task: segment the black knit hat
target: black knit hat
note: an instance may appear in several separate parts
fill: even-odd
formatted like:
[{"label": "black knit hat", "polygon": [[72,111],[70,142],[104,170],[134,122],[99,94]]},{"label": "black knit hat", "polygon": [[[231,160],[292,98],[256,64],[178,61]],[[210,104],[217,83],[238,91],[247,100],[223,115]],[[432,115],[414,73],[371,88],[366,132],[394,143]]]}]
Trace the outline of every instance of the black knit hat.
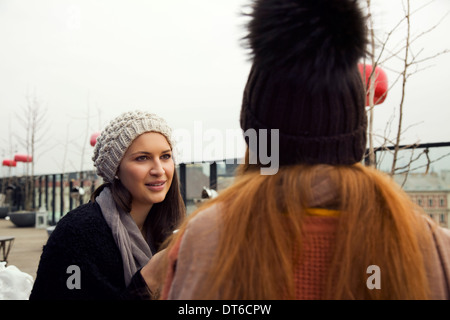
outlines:
[{"label": "black knit hat", "polygon": [[362,160],[366,147],[366,134],[367,122],[365,108],[365,93],[357,62],[365,55],[366,39],[366,30],[364,17],[356,1],[352,0],[255,0],[248,27],[249,33],[246,38],[252,51],[253,63],[244,93],[240,119],[241,127],[245,132],[249,129],[279,129],[279,165],[285,165],[301,163],[318,164],[353,164]]}]

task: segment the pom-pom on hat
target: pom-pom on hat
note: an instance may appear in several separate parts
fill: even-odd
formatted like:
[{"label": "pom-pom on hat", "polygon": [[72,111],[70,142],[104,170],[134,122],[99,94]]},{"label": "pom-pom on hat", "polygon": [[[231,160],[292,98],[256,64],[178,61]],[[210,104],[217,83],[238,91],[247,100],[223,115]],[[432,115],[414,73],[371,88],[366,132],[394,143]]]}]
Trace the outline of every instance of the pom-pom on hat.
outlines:
[{"label": "pom-pom on hat", "polygon": [[366,51],[366,28],[364,16],[356,0],[253,0],[248,27],[248,34],[245,39],[250,47],[253,63],[244,92],[240,120],[241,128],[245,131],[249,129],[279,129],[279,165],[285,165],[301,163],[318,164],[353,164],[362,160],[366,147],[366,137],[367,121],[365,110],[365,93],[363,84],[358,68],[358,63]]},{"label": "pom-pom on hat", "polygon": [[174,148],[172,137],[172,130],[168,125],[164,119],[155,114],[138,110],[126,112],[111,121],[101,133],[96,142],[92,159],[98,175],[102,177],[107,182],[113,182],[121,161],[128,148],[135,139],[142,134],[148,132],[156,132],[165,136],[172,149]]}]

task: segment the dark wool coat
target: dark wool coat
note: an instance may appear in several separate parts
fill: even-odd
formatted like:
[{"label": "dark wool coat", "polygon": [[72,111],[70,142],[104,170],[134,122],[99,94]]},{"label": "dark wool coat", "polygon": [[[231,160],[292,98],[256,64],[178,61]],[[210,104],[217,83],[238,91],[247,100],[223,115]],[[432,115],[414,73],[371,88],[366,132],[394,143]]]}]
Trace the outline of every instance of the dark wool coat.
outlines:
[{"label": "dark wool coat", "polygon": [[120,252],[113,237],[112,232],[103,216],[99,204],[89,202],[71,211],[60,220],[55,229],[51,234],[42,252],[35,282],[29,300],[46,299],[80,299],[84,300],[101,299],[149,299],[149,294],[146,284],[139,271],[133,277],[129,286],[125,286],[123,266]]}]

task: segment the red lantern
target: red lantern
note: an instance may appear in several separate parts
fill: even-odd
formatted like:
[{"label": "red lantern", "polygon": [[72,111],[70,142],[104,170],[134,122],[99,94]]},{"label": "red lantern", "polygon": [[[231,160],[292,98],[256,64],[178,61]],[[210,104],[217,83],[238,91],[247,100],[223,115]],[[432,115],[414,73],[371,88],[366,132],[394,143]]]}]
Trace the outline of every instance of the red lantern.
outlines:
[{"label": "red lantern", "polygon": [[[388,81],[386,73],[380,67],[376,67],[374,72],[375,82],[374,103],[375,105],[383,103],[387,95],[388,87]],[[367,86],[367,88],[370,88],[370,83],[369,78],[371,74],[373,69],[372,65],[359,64],[358,66],[362,77],[365,78],[365,83]],[[366,98],[366,106],[370,106],[369,99],[369,91]]]},{"label": "red lantern", "polygon": [[32,162],[32,157],[30,155],[20,154],[16,154],[14,157],[14,161],[21,162]]},{"label": "red lantern", "polygon": [[17,163],[15,162],[17,161],[6,159],[4,161],[3,159],[2,165],[5,166],[12,167],[16,167]]},{"label": "red lantern", "polygon": [[90,145],[94,147],[97,141],[97,138],[100,134],[100,132],[96,132],[92,134],[90,138]]}]

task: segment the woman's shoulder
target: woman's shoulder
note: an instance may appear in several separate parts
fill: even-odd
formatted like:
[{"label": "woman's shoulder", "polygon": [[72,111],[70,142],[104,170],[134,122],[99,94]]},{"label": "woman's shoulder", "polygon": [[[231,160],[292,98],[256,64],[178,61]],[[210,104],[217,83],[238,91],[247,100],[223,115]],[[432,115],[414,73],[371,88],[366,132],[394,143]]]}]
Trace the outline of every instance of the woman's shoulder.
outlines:
[{"label": "woman's shoulder", "polygon": [[425,222],[428,226],[433,236],[434,241],[435,241],[437,246],[442,250],[446,251],[446,255],[450,255],[450,229],[447,228],[440,225],[435,221],[431,219],[428,215],[422,213],[421,217]]},{"label": "woman's shoulder", "polygon": [[54,230],[51,234],[50,238],[65,238],[69,237],[72,239],[91,238],[100,235],[104,231],[109,229],[100,209],[97,203],[89,202],[78,207],[70,211],[59,220]]},{"label": "woman's shoulder", "polygon": [[190,219],[188,223],[188,229],[194,229],[198,231],[205,228],[205,229],[216,228],[219,224],[221,213],[222,212],[220,204],[214,204],[202,210],[201,210],[192,217]]},{"label": "woman's shoulder", "polygon": [[97,220],[102,217],[100,208],[97,203],[92,202],[88,202],[77,207],[73,209],[68,212],[58,221],[57,226],[62,225],[69,224],[73,226],[75,225],[87,223]]},{"label": "woman's shoulder", "polygon": [[438,226],[436,226],[433,230],[434,237],[437,245],[442,252],[443,252],[445,257],[447,258],[449,267],[450,267],[450,229],[444,227]]},{"label": "woman's shoulder", "polygon": [[[193,290],[198,287],[198,283],[202,283],[204,274],[206,274],[217,247],[221,213],[220,206],[215,204],[194,213],[189,218],[186,228],[170,250],[166,252],[168,258],[169,266],[167,270],[166,282],[163,288],[161,297],[164,299],[176,299],[179,297],[192,297]],[[157,262],[151,267],[156,268]],[[176,277],[174,273],[176,265]],[[197,271],[192,274],[192,270]]]},{"label": "woman's shoulder", "polygon": [[220,206],[214,204],[212,206],[198,212],[190,218],[180,240],[183,247],[195,247],[199,249],[213,248],[217,244],[218,236],[220,233],[220,221],[221,213]]}]

